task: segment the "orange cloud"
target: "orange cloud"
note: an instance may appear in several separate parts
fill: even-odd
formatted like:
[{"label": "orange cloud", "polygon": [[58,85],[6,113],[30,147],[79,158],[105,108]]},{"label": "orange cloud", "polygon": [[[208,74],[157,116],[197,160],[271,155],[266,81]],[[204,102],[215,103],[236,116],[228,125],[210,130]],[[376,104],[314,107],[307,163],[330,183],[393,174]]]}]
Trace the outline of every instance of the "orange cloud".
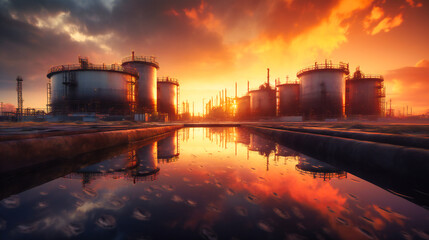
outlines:
[{"label": "orange cloud", "polygon": [[380,7],[374,6],[370,14],[365,19],[364,24],[364,28],[367,29],[367,33],[370,33],[370,31],[368,31],[373,23],[381,18],[384,14],[384,12],[382,8]]},{"label": "orange cloud", "polygon": [[385,76],[387,92],[387,96],[392,99],[392,108],[396,108],[396,110],[403,112],[404,105],[405,106],[413,107],[413,114],[421,114],[429,112],[429,108],[427,104],[429,101],[429,95],[427,94],[429,91],[429,60],[423,59],[414,66],[410,67],[405,67],[389,71]]},{"label": "orange cloud", "polygon": [[388,32],[392,29],[402,24],[403,20],[403,16],[402,13],[400,13],[393,18],[389,17],[387,17],[382,20],[370,31],[371,33],[372,36],[381,32]]}]

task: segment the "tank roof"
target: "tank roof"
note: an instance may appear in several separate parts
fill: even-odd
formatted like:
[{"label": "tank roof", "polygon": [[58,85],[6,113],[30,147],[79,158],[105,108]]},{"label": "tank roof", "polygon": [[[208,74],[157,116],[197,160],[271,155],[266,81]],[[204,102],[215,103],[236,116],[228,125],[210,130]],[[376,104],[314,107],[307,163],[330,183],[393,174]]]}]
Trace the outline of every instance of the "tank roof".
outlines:
[{"label": "tank roof", "polygon": [[64,65],[60,65],[56,66],[50,68],[47,74],[48,79],[49,78],[53,75],[57,73],[68,71],[106,71],[124,73],[132,75],[136,77],[139,77],[139,73],[136,69],[127,67],[123,67],[117,64],[105,65],[107,64],[93,64],[88,62],[87,58],[79,58],[79,64]]},{"label": "tank roof", "polygon": [[340,62],[339,64],[333,64],[330,62],[325,61],[325,63],[319,64],[317,62],[313,65],[308,67],[301,70],[297,73],[297,77],[299,77],[303,74],[311,72],[324,71],[333,71],[331,70],[337,71],[341,71],[348,75],[349,73],[349,64],[344,63]]},{"label": "tank roof", "polygon": [[300,83],[298,82],[291,82],[289,83],[285,83],[276,85],[276,87],[289,86],[293,86],[300,85]]},{"label": "tank roof", "polygon": [[353,77],[347,76],[346,79],[348,81],[353,81],[360,80],[360,81],[364,80],[368,80],[383,81],[384,79],[385,78],[381,75],[377,75],[365,74],[358,69],[357,70],[353,75]]},{"label": "tank roof", "polygon": [[152,56],[137,56],[131,55],[133,56],[126,57],[122,59],[122,64],[128,63],[132,62],[145,63],[149,64],[157,68],[159,68],[159,64],[156,60],[156,57]]},{"label": "tank roof", "polygon": [[168,77],[158,77],[157,79],[157,83],[168,83],[173,84],[179,86],[179,83],[177,79]]}]

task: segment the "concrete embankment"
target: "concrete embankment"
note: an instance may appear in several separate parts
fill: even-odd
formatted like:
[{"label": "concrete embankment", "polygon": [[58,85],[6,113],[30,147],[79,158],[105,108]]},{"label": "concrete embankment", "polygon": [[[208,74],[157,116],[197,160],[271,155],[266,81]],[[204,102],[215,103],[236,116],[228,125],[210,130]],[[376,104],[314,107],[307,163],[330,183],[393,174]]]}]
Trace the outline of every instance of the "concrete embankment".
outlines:
[{"label": "concrete embankment", "polygon": [[429,149],[429,138],[423,137],[410,136],[394,134],[379,133],[363,132],[349,131],[345,131],[329,129],[311,128],[295,127],[268,125],[264,125],[264,127],[291,131],[324,135],[336,137],[346,138],[365,141],[390,144],[401,146],[416,148],[420,148]]},{"label": "concrete embankment", "polygon": [[170,126],[165,126],[136,129],[123,130],[100,132],[76,134],[60,136],[56,136],[40,138],[33,138],[18,140],[0,142],[0,172],[5,172],[36,165],[40,163],[47,162],[55,159],[64,158],[72,158],[81,154],[116,146],[149,139],[160,135],[183,127],[183,125],[174,125]]},{"label": "concrete embankment", "polygon": [[388,173],[400,177],[414,178],[416,180],[424,180],[429,170],[429,150],[422,148],[414,148],[397,145],[366,141],[328,135],[309,133],[304,132],[255,126],[247,126],[248,128],[260,133],[267,135],[284,145],[290,147],[303,153],[312,156],[331,162],[351,165],[356,166],[362,169],[369,169],[373,172]]}]

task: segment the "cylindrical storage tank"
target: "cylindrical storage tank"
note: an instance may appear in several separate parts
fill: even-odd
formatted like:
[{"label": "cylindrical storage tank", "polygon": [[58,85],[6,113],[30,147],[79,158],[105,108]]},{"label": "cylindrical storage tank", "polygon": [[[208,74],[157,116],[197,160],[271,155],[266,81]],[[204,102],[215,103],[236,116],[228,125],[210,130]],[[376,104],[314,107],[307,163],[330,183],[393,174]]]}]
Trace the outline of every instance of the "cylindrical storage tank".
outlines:
[{"label": "cylindrical storage tank", "polygon": [[288,83],[284,84],[278,85],[276,86],[277,102],[277,112],[278,116],[296,116],[300,115],[300,85],[297,83]]},{"label": "cylindrical storage tank", "polygon": [[157,70],[159,69],[159,65],[156,61],[155,57],[134,56],[134,51],[131,56],[123,59],[122,64],[123,67],[135,68],[139,74],[139,78],[137,82],[137,89],[136,94],[137,100],[137,104],[136,113],[153,113],[157,111]]},{"label": "cylindrical storage tank", "polygon": [[359,69],[354,73],[353,78],[346,79],[346,113],[347,117],[363,116],[370,117],[377,117],[382,116],[384,107],[385,90],[384,89],[384,80],[382,76],[378,75],[364,75]]},{"label": "cylindrical storage tank", "polygon": [[175,120],[177,116],[178,112],[178,98],[179,84],[176,79],[167,77],[158,78],[157,83],[157,108],[158,112],[163,113],[167,113],[170,120]]},{"label": "cylindrical storage tank", "polygon": [[136,154],[138,166],[136,169],[135,176],[142,175],[149,175],[159,171],[157,156],[157,142],[153,142],[140,148],[136,150]]},{"label": "cylindrical storage tank", "polygon": [[247,95],[240,98],[238,98],[237,105],[237,109],[236,116],[238,120],[248,119],[250,116],[250,96]]},{"label": "cylindrical storage tank", "polygon": [[276,115],[276,98],[275,100],[276,95],[275,90],[271,89],[269,86],[263,85],[258,90],[254,90],[249,92],[250,100],[250,110],[252,117],[258,118],[261,117],[272,117]]},{"label": "cylindrical storage tank", "polygon": [[162,162],[166,161],[169,162],[173,159],[177,157],[179,155],[178,148],[178,139],[177,132],[174,132],[173,134],[163,139],[159,140],[157,144],[158,152],[158,161]]},{"label": "cylindrical storage tank", "polygon": [[297,76],[300,80],[301,84],[300,93],[301,111],[304,119],[315,119],[338,118],[342,118],[344,114],[345,92],[345,84],[344,77],[349,74],[349,69],[348,64],[341,63],[336,65],[326,62],[323,64],[314,64],[316,65],[304,69],[298,72]]},{"label": "cylindrical storage tank", "polygon": [[50,100],[53,114],[66,114],[80,112],[92,112],[104,114],[119,115],[130,115],[133,110],[135,99],[135,85],[138,74],[135,69],[125,68],[118,65],[97,65],[88,63],[88,59],[84,58],[79,58],[80,64],[72,65],[62,65],[51,68],[46,76],[51,79],[52,92]]}]

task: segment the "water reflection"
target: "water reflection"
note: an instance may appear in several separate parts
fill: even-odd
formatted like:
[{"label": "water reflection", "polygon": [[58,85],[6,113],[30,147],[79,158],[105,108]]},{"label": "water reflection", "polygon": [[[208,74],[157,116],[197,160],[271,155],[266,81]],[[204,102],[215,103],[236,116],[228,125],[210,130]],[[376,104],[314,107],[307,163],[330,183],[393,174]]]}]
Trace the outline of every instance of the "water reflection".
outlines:
[{"label": "water reflection", "polygon": [[102,161],[18,194],[2,199],[0,207],[0,239],[60,239],[64,238],[87,239],[172,239],[305,239],[317,239],[416,238],[427,237],[427,223],[429,215],[427,210],[351,174],[238,128],[188,128],[179,131],[162,140],[141,146],[135,145]]},{"label": "water reflection", "polygon": [[82,185],[84,186],[101,177],[108,177],[114,179],[125,179],[133,182],[134,183],[141,181],[153,181],[157,179],[157,175],[160,169],[158,166],[157,149],[157,142],[153,142],[141,147],[134,146],[130,146],[128,152],[115,156],[105,161],[81,169],[66,176],[64,178],[78,179],[82,179]]},{"label": "water reflection", "polygon": [[339,178],[337,179],[347,178],[347,172],[341,170],[331,165],[313,158],[304,156],[301,155],[298,160],[299,162],[296,166],[296,170],[301,173],[310,175],[314,178],[320,178],[324,180],[324,181],[329,180],[332,178]]}]

